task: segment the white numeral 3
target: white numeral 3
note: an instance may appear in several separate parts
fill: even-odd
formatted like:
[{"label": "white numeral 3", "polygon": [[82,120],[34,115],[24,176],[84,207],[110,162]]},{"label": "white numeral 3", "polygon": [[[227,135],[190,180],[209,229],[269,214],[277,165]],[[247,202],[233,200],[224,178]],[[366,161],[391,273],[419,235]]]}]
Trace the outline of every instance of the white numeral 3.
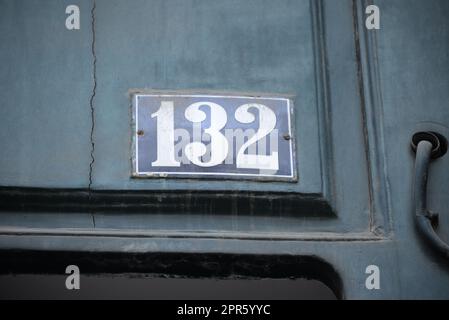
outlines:
[{"label": "white numeral 3", "polygon": [[210,108],[210,128],[205,129],[205,133],[210,135],[211,142],[210,143],[210,159],[206,162],[201,161],[201,157],[205,155],[207,150],[206,145],[200,142],[193,142],[185,146],[185,152],[188,159],[194,164],[201,167],[212,167],[221,164],[227,156],[228,152],[228,142],[225,136],[219,131],[223,129],[227,122],[227,115],[225,110],[218,104],[210,102],[200,102],[190,105],[185,112],[185,117],[192,122],[197,123],[203,122],[206,118],[206,113],[198,109],[205,104]]}]

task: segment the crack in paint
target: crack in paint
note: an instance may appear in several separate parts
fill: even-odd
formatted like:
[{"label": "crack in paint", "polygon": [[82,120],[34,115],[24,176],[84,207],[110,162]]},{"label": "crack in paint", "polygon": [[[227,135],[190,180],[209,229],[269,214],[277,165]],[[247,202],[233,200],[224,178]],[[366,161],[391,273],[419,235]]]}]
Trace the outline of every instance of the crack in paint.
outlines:
[{"label": "crack in paint", "polygon": [[[91,189],[93,181],[93,167],[95,160],[94,156],[95,146],[94,137],[95,121],[94,104],[94,100],[96,95],[97,83],[97,77],[96,73],[97,69],[96,66],[97,62],[97,58],[95,48],[96,39],[95,28],[95,16],[96,4],[95,0],[93,0],[93,4],[91,12],[91,28],[92,34],[91,51],[93,59],[93,85],[92,92],[89,103],[90,107],[91,115],[91,129],[90,136],[91,146],[91,150],[90,154],[91,160],[89,167],[89,183],[88,187],[89,197],[89,203],[91,200]],[[95,219],[94,214],[95,213],[91,212],[93,226],[95,229]]]}]

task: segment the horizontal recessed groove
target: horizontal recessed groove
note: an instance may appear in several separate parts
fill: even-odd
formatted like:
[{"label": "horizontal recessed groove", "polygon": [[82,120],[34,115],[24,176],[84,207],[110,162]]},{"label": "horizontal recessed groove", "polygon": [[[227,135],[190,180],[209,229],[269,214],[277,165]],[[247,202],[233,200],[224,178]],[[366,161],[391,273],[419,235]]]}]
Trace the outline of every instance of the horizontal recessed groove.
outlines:
[{"label": "horizontal recessed groove", "polygon": [[1,187],[0,192],[0,211],[16,211],[39,212],[45,211],[58,212],[78,212],[82,211],[95,212],[133,212],[164,213],[227,214],[291,216],[335,217],[333,210],[327,201],[319,194],[306,194],[291,192],[235,191],[213,191],[207,190],[193,191],[173,190],[169,191],[141,190],[97,190],[77,189],[57,189],[19,188]]},{"label": "horizontal recessed groove", "polygon": [[226,232],[222,231],[218,232],[200,231],[146,230],[134,230],[124,229],[120,230],[114,229],[85,229],[81,228],[77,229],[39,228],[1,227],[0,228],[0,235],[33,236],[62,236],[85,237],[110,237],[133,238],[209,238],[232,239],[263,240],[281,240],[290,241],[294,240],[303,241],[376,241],[387,240],[387,238],[376,236],[371,233],[334,233],[328,232],[282,233],[258,232]]}]

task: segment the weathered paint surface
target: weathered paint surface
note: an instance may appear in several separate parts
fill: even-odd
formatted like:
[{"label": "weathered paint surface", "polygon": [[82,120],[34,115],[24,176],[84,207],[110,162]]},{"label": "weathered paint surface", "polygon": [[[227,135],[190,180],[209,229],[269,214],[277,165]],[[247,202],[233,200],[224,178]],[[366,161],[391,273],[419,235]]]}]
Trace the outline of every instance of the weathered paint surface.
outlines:
[{"label": "weathered paint surface", "polygon": [[70,32],[65,27],[65,8],[71,1],[0,1],[0,60],[2,64],[0,75],[1,90],[0,99],[0,150],[0,184],[5,186],[78,187],[84,187],[88,185],[90,154],[90,109],[88,103],[92,88],[91,34],[87,24],[90,2],[86,1],[80,6],[84,24],[80,31]]},{"label": "weathered paint surface", "polygon": [[[5,249],[66,250],[96,252],[166,252],[317,256],[331,264],[341,276],[345,298],[449,298],[449,264],[437,258],[419,237],[413,225],[411,195],[414,156],[409,147],[411,135],[418,129],[437,130],[449,137],[449,25],[447,21],[449,2],[442,0],[375,0],[381,11],[381,30],[369,31],[364,30],[364,11],[367,1],[241,1],[127,1],[98,0],[92,16],[92,1],[78,1],[81,11],[81,31],[69,31],[64,28],[65,7],[74,1],[2,1],[0,5],[0,58],[3,64],[0,74],[0,186],[6,187],[80,188],[94,205],[64,214],[64,205],[54,208],[40,208],[40,213],[2,205],[0,216],[0,248]],[[299,184],[276,183],[154,180],[146,181],[130,179],[131,127],[129,90],[136,89],[254,92],[294,95],[298,164]],[[258,215],[257,205],[245,202],[248,214],[235,209],[215,215],[213,209],[219,202],[207,205],[191,195],[203,191],[244,191],[270,197],[275,192],[298,197],[298,211],[283,197],[269,214]],[[105,210],[108,200],[88,191],[89,186],[94,190],[125,190],[179,191],[179,211],[164,212],[164,195],[160,196],[160,206],[151,203],[157,214],[143,206],[132,210]],[[448,155],[432,163],[429,181],[429,207],[440,213],[439,235],[449,242]],[[366,267],[373,264],[381,269],[381,290],[365,289]],[[305,212],[324,203],[332,207],[333,214],[315,217]],[[94,91],[94,61],[96,86]]]}]

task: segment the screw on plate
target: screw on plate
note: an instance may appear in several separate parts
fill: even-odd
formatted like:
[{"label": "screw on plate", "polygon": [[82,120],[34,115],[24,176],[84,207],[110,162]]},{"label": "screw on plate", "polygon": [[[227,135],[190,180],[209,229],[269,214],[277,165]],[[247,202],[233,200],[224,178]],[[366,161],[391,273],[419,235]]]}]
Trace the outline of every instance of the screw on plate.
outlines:
[{"label": "screw on plate", "polygon": [[413,151],[416,152],[417,147],[420,141],[427,141],[431,143],[433,147],[432,149],[431,156],[434,159],[441,157],[447,152],[448,146],[448,142],[446,138],[440,134],[435,132],[427,131],[429,132],[418,132],[413,135],[411,145]]},{"label": "screw on plate", "polygon": [[137,133],[138,136],[143,136],[144,135],[144,131],[142,130],[138,130]]},{"label": "screw on plate", "polygon": [[284,133],[283,138],[288,141],[289,139],[290,141],[291,137],[289,134],[285,134]]}]

